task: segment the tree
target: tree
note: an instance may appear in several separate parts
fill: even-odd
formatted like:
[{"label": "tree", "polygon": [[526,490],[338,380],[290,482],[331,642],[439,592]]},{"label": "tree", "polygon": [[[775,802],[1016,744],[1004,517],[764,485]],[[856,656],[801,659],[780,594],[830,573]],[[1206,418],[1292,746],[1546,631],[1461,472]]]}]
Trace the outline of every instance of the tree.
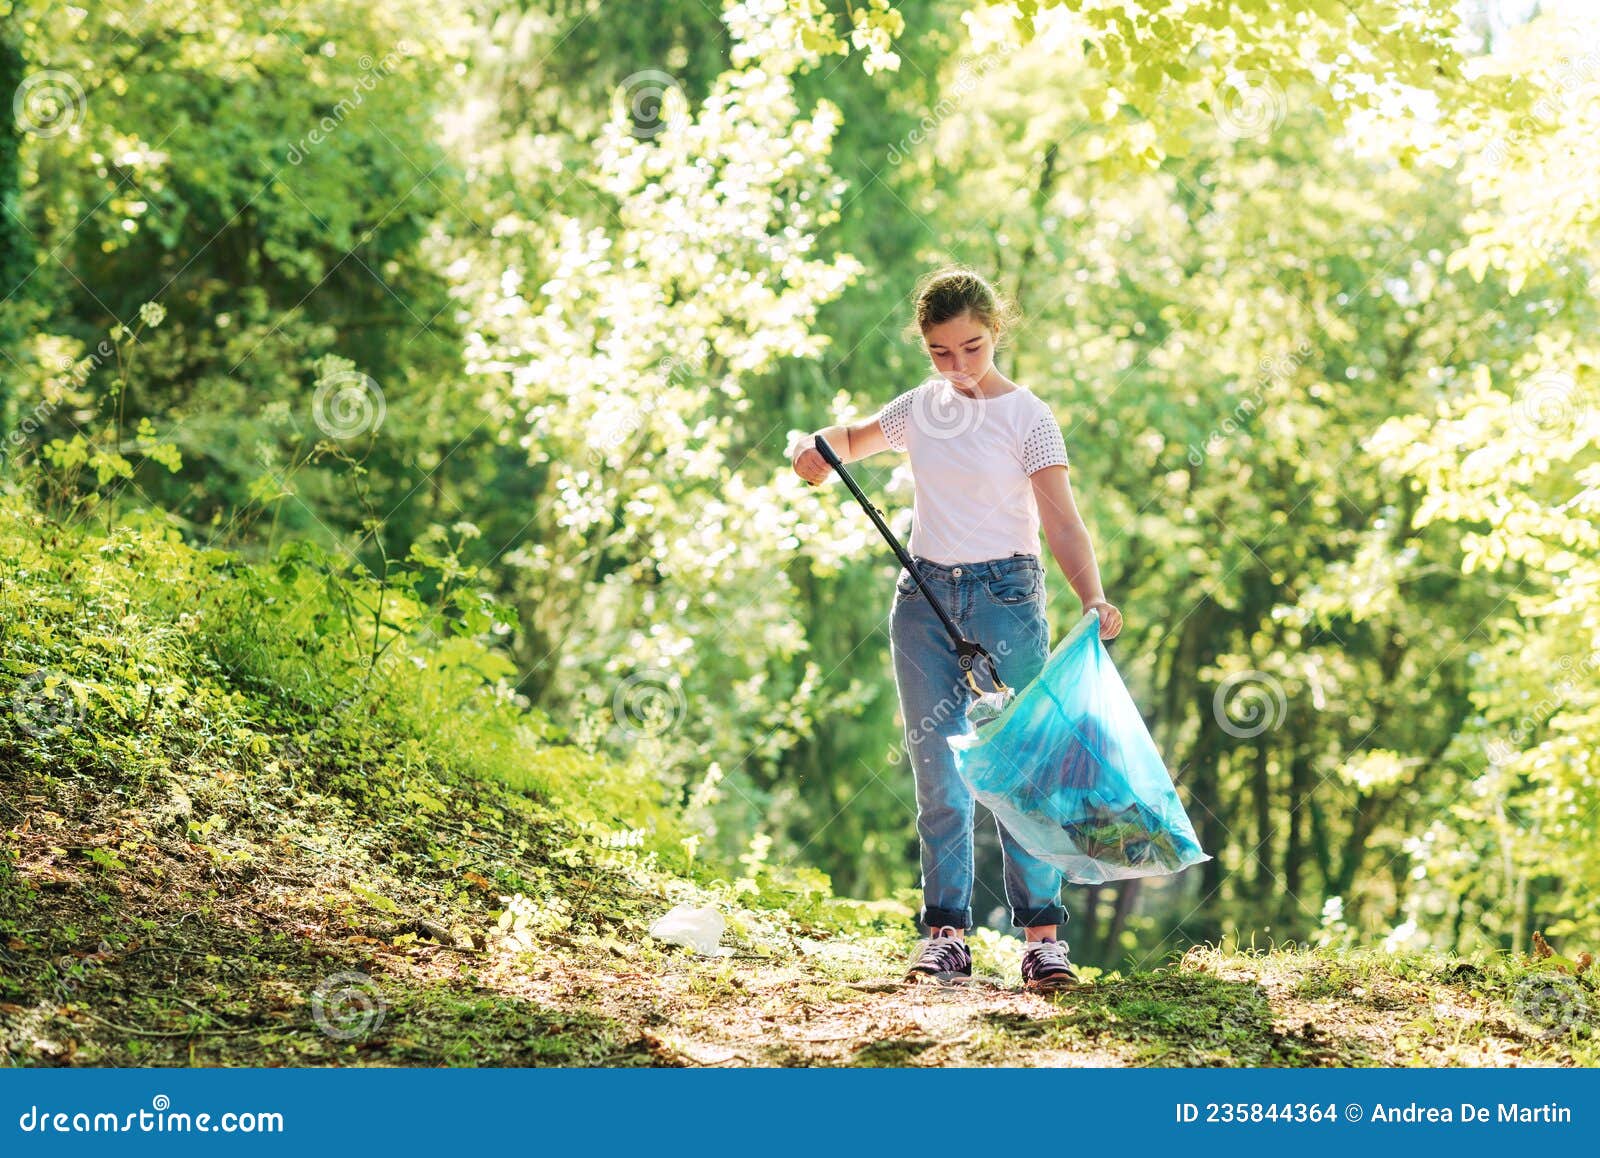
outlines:
[{"label": "tree", "polygon": [[[16,429],[10,403],[11,386],[21,351],[26,283],[32,268],[32,249],[22,217],[20,152],[24,127],[14,111],[0,121],[0,293],[5,296],[0,308],[0,351],[9,362],[0,374],[0,424],[8,431]],[[5,6],[6,22],[0,26],[0,92],[18,93],[25,81],[26,63],[16,28],[11,22],[10,4]],[[9,454],[10,444],[3,449]]]}]

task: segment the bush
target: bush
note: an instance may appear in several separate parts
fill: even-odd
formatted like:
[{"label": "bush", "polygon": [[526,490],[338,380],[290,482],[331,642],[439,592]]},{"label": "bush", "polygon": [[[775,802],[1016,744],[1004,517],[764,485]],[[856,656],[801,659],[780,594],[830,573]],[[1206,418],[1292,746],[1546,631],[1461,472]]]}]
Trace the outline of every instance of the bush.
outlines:
[{"label": "bush", "polygon": [[561,730],[512,691],[510,662],[487,641],[504,621],[502,611],[468,588],[433,579],[434,601],[419,599],[425,568],[393,568],[384,583],[310,545],[289,543],[267,564],[246,564],[228,552],[192,548],[157,512],[131,511],[113,529],[53,521],[16,490],[0,495],[0,553],[13,563],[0,581],[0,692],[11,709],[0,716],[0,747],[17,771],[91,776],[105,783],[145,784],[177,766],[205,766],[306,777],[309,787],[340,792],[378,809],[402,808],[424,815],[443,809],[442,796],[491,780],[541,802],[599,849],[635,860],[661,854],[663,867],[687,864],[684,826],[647,770],[616,763],[555,741]]}]

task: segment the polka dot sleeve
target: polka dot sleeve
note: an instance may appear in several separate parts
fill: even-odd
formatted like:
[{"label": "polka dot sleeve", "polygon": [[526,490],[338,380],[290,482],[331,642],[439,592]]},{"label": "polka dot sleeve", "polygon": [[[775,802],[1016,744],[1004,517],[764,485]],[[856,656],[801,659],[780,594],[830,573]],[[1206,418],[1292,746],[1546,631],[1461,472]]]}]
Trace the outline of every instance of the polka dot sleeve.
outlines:
[{"label": "polka dot sleeve", "polygon": [[1047,411],[1038,418],[1023,437],[1022,456],[1025,473],[1029,475],[1047,467],[1056,465],[1070,466],[1060,427],[1053,414]]},{"label": "polka dot sleeve", "polygon": [[904,451],[908,449],[906,436],[913,404],[913,398],[916,392],[915,388],[899,395],[884,406],[876,417],[890,446],[895,450]]}]

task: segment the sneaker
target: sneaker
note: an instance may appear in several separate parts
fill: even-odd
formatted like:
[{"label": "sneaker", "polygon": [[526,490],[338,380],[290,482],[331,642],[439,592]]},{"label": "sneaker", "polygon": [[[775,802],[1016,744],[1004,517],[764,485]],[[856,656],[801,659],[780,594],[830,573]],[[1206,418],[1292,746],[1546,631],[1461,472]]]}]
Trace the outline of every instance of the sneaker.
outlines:
[{"label": "sneaker", "polygon": [[1081,982],[1069,960],[1066,945],[1052,937],[1029,943],[1024,951],[1020,967],[1025,989],[1040,991],[1060,991],[1077,987]]},{"label": "sneaker", "polygon": [[918,956],[906,972],[905,981],[912,982],[952,979],[958,977],[970,978],[972,974],[972,960],[969,948],[961,938],[955,936],[956,929],[946,926],[932,930],[933,935],[922,943]]}]

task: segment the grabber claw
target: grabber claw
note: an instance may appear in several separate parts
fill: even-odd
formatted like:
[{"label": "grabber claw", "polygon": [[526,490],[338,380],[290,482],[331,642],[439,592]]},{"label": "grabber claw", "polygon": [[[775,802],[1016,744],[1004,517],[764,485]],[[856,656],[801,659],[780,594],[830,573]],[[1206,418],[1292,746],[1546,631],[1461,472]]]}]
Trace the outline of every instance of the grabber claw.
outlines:
[{"label": "grabber claw", "polygon": [[[977,696],[994,695],[1004,695],[1011,690],[1000,677],[997,665],[986,649],[974,642],[963,638],[957,640],[958,665],[971,689]],[[987,665],[993,687],[987,690],[980,687],[974,675],[975,661],[981,659]]]}]

